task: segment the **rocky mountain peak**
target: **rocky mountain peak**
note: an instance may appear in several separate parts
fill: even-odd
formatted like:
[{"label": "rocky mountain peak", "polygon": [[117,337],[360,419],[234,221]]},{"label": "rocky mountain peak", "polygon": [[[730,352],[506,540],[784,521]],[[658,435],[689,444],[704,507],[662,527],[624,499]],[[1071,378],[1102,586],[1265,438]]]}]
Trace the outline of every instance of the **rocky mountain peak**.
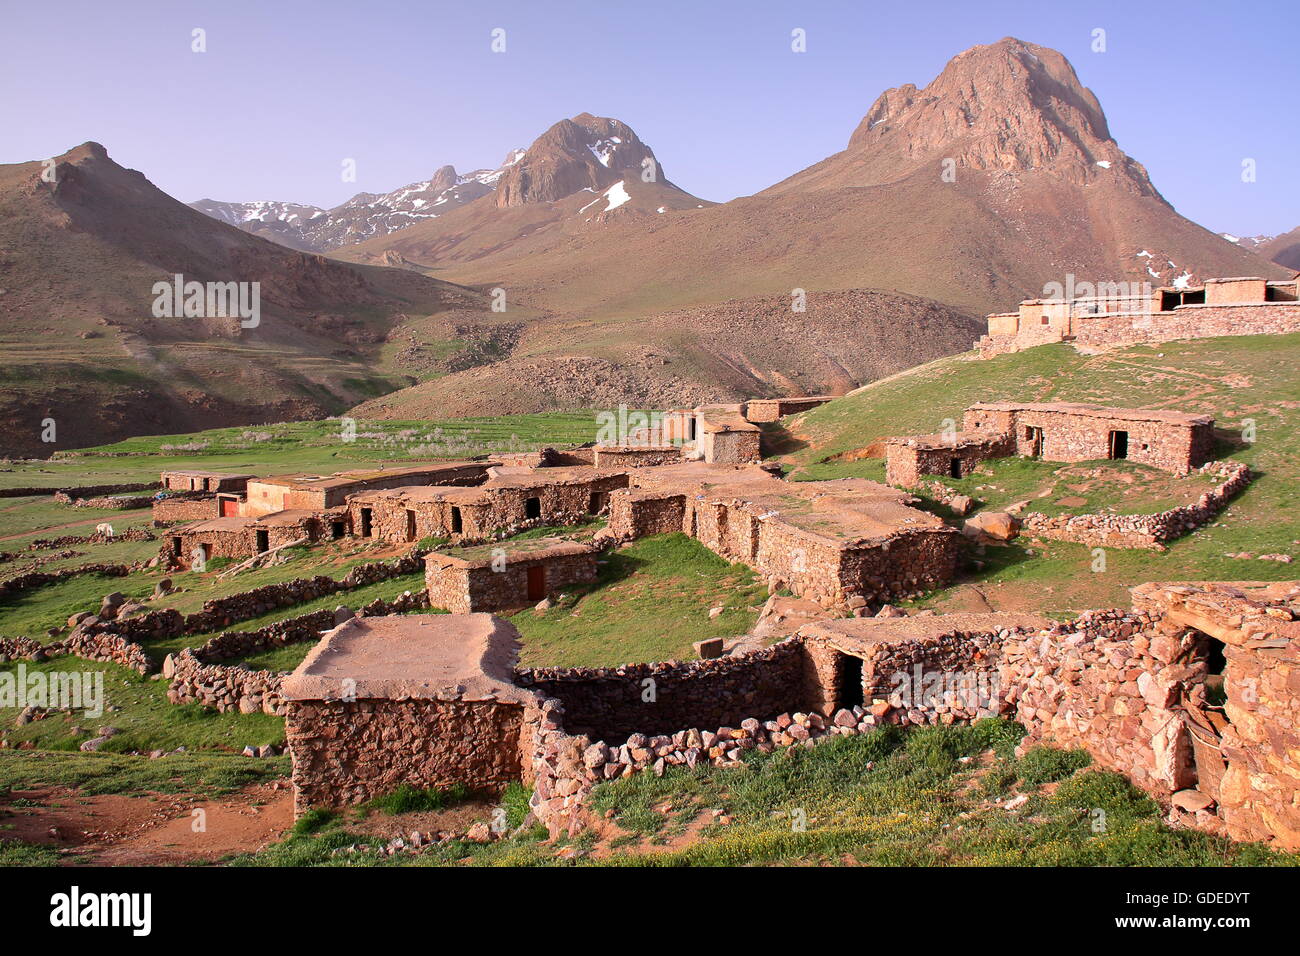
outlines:
[{"label": "rocky mountain peak", "polygon": [[953,57],[938,76],[922,90],[910,83],[881,93],[849,140],[849,152],[873,154],[862,161],[863,171],[876,174],[878,183],[900,178],[920,166],[952,157],[959,167],[996,171],[1047,171],[1078,184],[1109,178],[1143,194],[1157,195],[1141,165],[1125,155],[1111,137],[1105,115],[1095,95],[1081,83],[1069,61],[1055,50],[1009,37],[993,44],[973,47]]},{"label": "rocky mountain peak", "polygon": [[[640,174],[647,161],[657,162],[651,149],[643,143],[632,129],[619,120],[584,113],[554,124],[533,143],[519,160],[509,167],[501,177],[497,191],[497,206],[504,207],[558,200],[586,188],[599,192],[622,180],[629,173]],[[657,167],[657,178],[663,182],[662,167]]]}]

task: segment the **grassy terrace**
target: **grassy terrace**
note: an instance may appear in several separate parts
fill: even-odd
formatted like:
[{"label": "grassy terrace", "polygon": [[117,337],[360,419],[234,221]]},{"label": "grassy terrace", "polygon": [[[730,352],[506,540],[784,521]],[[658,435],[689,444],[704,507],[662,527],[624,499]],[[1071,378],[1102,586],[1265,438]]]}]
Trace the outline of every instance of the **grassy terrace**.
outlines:
[{"label": "grassy terrace", "polygon": [[[852,457],[886,436],[941,431],[946,418],[960,422],[963,408],[979,400],[1069,401],[1209,413],[1216,417],[1222,455],[1246,463],[1260,475],[1213,523],[1174,543],[1166,553],[1108,550],[1104,571],[1095,571],[1091,548],[1058,542],[987,549],[983,570],[920,603],[942,609],[1037,609],[1061,614],[1093,607],[1127,606],[1127,588],[1148,580],[1278,580],[1296,577],[1296,565],[1260,559],[1262,554],[1300,554],[1300,334],[1212,339],[1129,347],[1086,356],[1063,344],[1044,346],[982,362],[967,355],[939,360],[871,385],[789,421],[785,462],[795,478],[830,478],[854,475],[883,480],[882,460]],[[939,479],[994,506],[1034,497],[1032,508],[1050,513],[1109,510],[1119,513],[1151,510],[1194,499],[1204,487],[1200,477],[1181,484],[1128,463],[1086,463],[1057,467],[1048,463],[1009,460],[985,464],[980,474],[958,481]],[[1248,559],[1227,556],[1248,552]]]},{"label": "grassy terrace", "polygon": [[[336,848],[377,842],[357,832],[354,816],[322,815],[263,852],[234,861],[243,865],[606,865],[1081,865],[1085,866],[1298,865],[1300,855],[1279,853],[1190,831],[1173,831],[1161,823],[1158,806],[1117,774],[1091,769],[1085,752],[1035,748],[1018,760],[1011,752],[1023,732],[1016,723],[988,719],[975,725],[909,729],[887,727],[867,735],[832,740],[809,750],[797,748],[768,755],[749,752],[740,768],[670,767],[662,778],[646,773],[597,786],[592,796],[597,825],[575,838],[548,843],[538,828],[486,846],[457,841],[414,855],[383,858],[371,851],[331,855]],[[390,820],[392,833],[404,828],[399,815]],[[1028,799],[1007,810],[1006,803],[1022,795]],[[520,802],[507,796],[507,811]]]},{"label": "grassy terrace", "polygon": [[[749,631],[768,592],[745,565],[731,564],[682,533],[643,538],[607,556],[594,586],[575,589],[546,612],[522,611],[510,618],[524,639],[521,663],[526,666],[615,666],[623,663],[693,658],[692,642],[707,638],[737,636]],[[724,610],[712,619],[708,611],[717,606]]]},{"label": "grassy terrace", "polygon": [[357,421],[354,440],[347,441],[339,419],[216,429],[182,435],[134,437],[114,444],[64,452],[49,461],[17,461],[0,473],[0,488],[101,484],[156,480],[161,470],[195,468],[276,475],[301,471],[324,473],[359,468],[382,462],[412,463],[425,460],[467,457],[495,452],[532,450],[546,445],[569,446],[594,441],[598,430],[594,412],[566,412],[437,421]]}]

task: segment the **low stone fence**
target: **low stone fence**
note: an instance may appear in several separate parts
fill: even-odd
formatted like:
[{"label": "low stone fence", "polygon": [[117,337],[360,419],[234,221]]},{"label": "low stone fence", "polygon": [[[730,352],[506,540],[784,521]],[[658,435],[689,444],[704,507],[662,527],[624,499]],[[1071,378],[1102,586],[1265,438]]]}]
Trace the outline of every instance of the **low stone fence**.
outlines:
[{"label": "low stone fence", "polygon": [[109,485],[48,487],[29,487],[0,489],[0,498],[50,496],[55,496],[58,500],[69,503],[79,499],[106,495],[121,494],[158,489],[161,485],[156,481]]},{"label": "low stone fence", "polygon": [[1199,468],[1199,472],[1214,474],[1224,479],[1220,484],[1200,496],[1196,502],[1153,514],[1122,515],[1101,513],[1093,514],[1048,516],[1034,511],[1022,515],[1022,532],[1043,538],[1068,541],[1094,546],[1129,548],[1163,549],[1166,543],[1189,533],[1210,521],[1222,511],[1230,500],[1249,484],[1253,476],[1247,465],[1236,462],[1213,462]]},{"label": "low stone fence", "polygon": [[566,730],[608,741],[620,741],[635,733],[664,733],[684,727],[736,724],[750,715],[772,715],[802,706],[808,692],[805,659],[800,641],[788,641],[738,655],[697,661],[623,665],[616,668],[538,668],[517,670],[516,685],[559,700],[568,716]]},{"label": "low stone fence", "polygon": [[11,595],[30,588],[63,581],[85,574],[97,574],[113,577],[122,577],[128,575],[135,569],[134,565],[97,563],[47,572],[33,571],[15,576],[0,582],[0,597]]},{"label": "low stone fence", "polygon": [[131,669],[143,675],[156,670],[156,665],[136,642],[110,632],[90,632],[78,629],[65,639],[47,644],[26,637],[0,638],[0,663],[22,660],[43,661],[55,656],[72,655],[88,660],[111,662]]},{"label": "low stone fence", "polygon": [[[164,659],[162,674],[171,680],[167,698],[174,704],[201,703],[222,712],[237,710],[243,713],[262,712],[283,717],[284,709],[279,693],[284,674],[263,670],[253,671],[243,665],[225,665],[221,661],[318,639],[321,633],[340,623],[334,609],[322,609],[246,632],[226,632],[214,637],[198,649],[187,648]],[[397,614],[428,608],[427,593],[420,591],[404,593],[392,601],[377,599],[359,610],[362,616]]]}]

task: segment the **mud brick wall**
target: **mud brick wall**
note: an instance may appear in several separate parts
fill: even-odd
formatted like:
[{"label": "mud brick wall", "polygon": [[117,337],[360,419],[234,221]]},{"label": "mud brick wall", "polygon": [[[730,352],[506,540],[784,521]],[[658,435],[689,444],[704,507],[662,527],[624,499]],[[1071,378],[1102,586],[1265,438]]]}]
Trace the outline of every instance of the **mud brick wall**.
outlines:
[{"label": "mud brick wall", "polygon": [[1249,484],[1253,476],[1248,466],[1235,462],[1211,462],[1199,470],[1224,477],[1222,482],[1204,494],[1194,503],[1147,515],[1086,514],[1049,516],[1033,511],[1022,515],[1023,532],[1041,537],[1106,547],[1163,549],[1165,544],[1209,522],[1225,508],[1230,500]]},{"label": "mud brick wall", "polygon": [[197,493],[193,494],[175,494],[152,502],[152,516],[155,526],[165,523],[184,521],[194,521],[220,517],[219,500],[215,493]]},{"label": "mud brick wall", "polygon": [[1204,642],[1190,635],[1172,636],[1154,630],[1155,618],[1149,612],[1092,611],[1040,633],[1004,642],[999,677],[1004,694],[1004,713],[1019,721],[1028,731],[1023,747],[1040,743],[1087,750],[1099,766],[1122,773],[1143,790],[1162,797],[1193,785],[1195,778],[1190,742],[1184,731],[1181,704],[1201,691],[1207,669]]},{"label": "mud brick wall", "polygon": [[524,775],[521,753],[521,733],[525,708],[518,704],[493,701],[409,699],[402,700],[290,701],[286,703],[286,732],[294,757],[293,777],[295,810],[299,815],[312,807],[339,807],[351,805],[393,792],[404,783],[419,788],[445,788],[460,783],[477,790],[498,791]]},{"label": "mud brick wall", "polygon": [[608,530],[616,540],[625,541],[662,533],[683,532],[687,510],[686,496],[680,493],[668,494],[625,490],[612,493],[610,497]]},{"label": "mud brick wall", "polygon": [[[616,668],[539,668],[518,670],[516,684],[562,702],[566,731],[610,742],[622,742],[633,733],[669,733],[685,727],[716,727],[754,716],[772,716],[784,711],[804,709],[806,668],[801,641],[789,641],[739,655],[698,661],[627,665]],[[653,701],[642,699],[652,690]]]}]

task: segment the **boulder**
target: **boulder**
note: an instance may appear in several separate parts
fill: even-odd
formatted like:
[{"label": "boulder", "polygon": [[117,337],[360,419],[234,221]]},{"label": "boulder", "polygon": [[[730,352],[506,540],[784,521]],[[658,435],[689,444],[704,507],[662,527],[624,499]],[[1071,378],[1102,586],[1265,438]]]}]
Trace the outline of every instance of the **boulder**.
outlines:
[{"label": "boulder", "polygon": [[977,538],[984,537],[997,541],[1010,541],[1019,535],[1020,521],[1008,512],[992,512],[982,512],[965,521],[962,530],[968,536]]}]

